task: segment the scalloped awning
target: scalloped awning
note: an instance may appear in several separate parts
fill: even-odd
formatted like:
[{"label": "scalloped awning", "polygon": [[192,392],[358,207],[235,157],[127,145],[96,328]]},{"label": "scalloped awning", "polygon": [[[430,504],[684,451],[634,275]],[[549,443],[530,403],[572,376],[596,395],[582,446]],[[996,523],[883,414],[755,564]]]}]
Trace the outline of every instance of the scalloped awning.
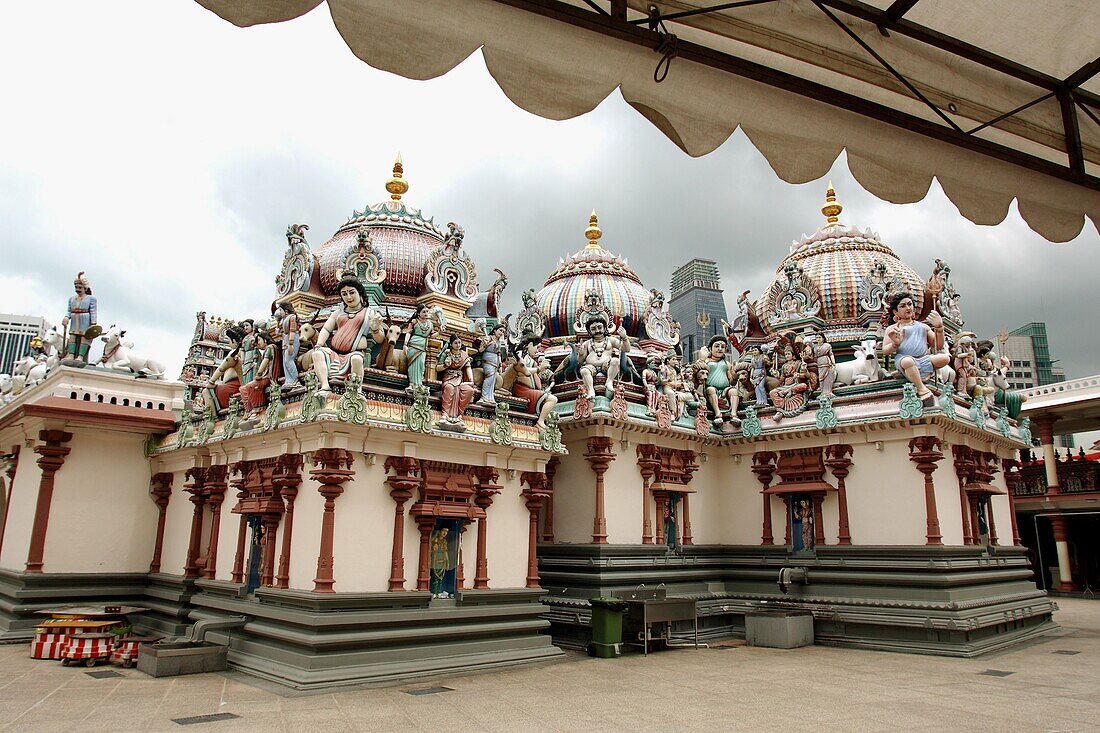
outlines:
[{"label": "scalloped awning", "polygon": [[[651,31],[645,0],[421,0],[411,4],[386,0],[327,0],[334,22],[351,51],[371,66],[414,79],[439,77],[481,47],[487,68],[507,96],[521,108],[549,119],[565,119],[588,112],[615,90],[689,155],[701,156],[717,148],[740,126],[782,179],[796,184],[823,177],[843,148],[852,174],[872,194],[895,203],[912,203],[925,197],[933,175],[966,219],[981,224],[999,224],[1015,197],[1024,220],[1050,241],[1069,241],[1081,231],[1086,214],[1100,230],[1100,24],[1093,0],[748,0],[702,13],[717,1],[675,0],[657,3],[663,22]],[[314,9],[322,0],[197,0],[202,5],[238,26],[287,21]]]}]

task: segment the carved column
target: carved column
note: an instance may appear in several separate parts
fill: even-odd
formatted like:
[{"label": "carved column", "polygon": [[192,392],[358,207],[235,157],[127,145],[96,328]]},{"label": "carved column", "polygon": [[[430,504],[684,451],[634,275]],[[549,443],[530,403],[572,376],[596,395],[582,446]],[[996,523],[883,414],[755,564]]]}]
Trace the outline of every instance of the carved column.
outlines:
[{"label": "carved column", "polygon": [[218,546],[220,530],[221,509],[228,486],[226,481],[228,466],[224,464],[210,466],[207,470],[206,485],[207,500],[211,510],[212,520],[210,538],[207,554],[207,560],[204,575],[205,579],[214,579],[216,575]]},{"label": "carved column", "polygon": [[957,444],[952,447],[953,463],[958,480],[962,521],[963,545],[977,544],[977,525],[976,520],[972,520],[972,507],[965,486],[969,479],[971,460],[971,450],[966,446]]},{"label": "carved column", "polygon": [[[998,469],[996,466],[996,454],[989,452],[979,454],[979,461],[981,465],[981,473],[980,480],[987,484],[992,485],[993,478]],[[987,521],[989,526],[990,544],[995,547],[999,544],[993,508],[993,495],[989,494],[986,498],[986,507]]]},{"label": "carved column", "polygon": [[560,464],[560,459],[555,455],[547,462],[545,473],[547,480],[548,493],[544,503],[545,508],[542,542],[552,543],[555,541],[554,532],[554,494],[553,490],[555,477],[557,469]]},{"label": "carved column", "polygon": [[942,538],[940,531],[932,474],[936,469],[936,463],[944,458],[943,453],[939,450],[942,442],[934,436],[919,436],[909,441],[910,460],[916,463],[918,469],[924,476],[926,507],[926,545],[943,545]]},{"label": "carved column", "polygon": [[585,456],[596,475],[596,501],[592,540],[593,544],[608,544],[604,496],[604,474],[615,457],[612,448],[612,438],[603,436],[595,436],[588,439],[588,451]]},{"label": "carved column", "polygon": [[40,481],[30,543],[26,565],[26,573],[42,573],[45,543],[56,473],[62,467],[71,448],[62,444],[70,441],[73,434],[59,430],[41,430],[38,437],[42,443],[34,447],[34,451],[40,455],[36,462],[42,471]]},{"label": "carved column", "polygon": [[158,522],[152,559],[149,568],[150,573],[160,573],[162,551],[166,517],[166,511],[171,495],[171,486],[173,479],[173,473],[155,473],[151,479],[150,494],[158,508]]},{"label": "carved column", "polygon": [[1055,422],[1061,418],[1054,415],[1043,415],[1032,418],[1032,422],[1038,429],[1043,457],[1045,474],[1049,494],[1059,494],[1060,484],[1057,471],[1058,463],[1054,445],[1054,436],[1053,427]]},{"label": "carved column", "polygon": [[281,551],[279,561],[279,569],[275,579],[275,587],[283,589],[289,588],[289,570],[291,554],[294,511],[294,504],[302,478],[301,471],[304,461],[302,455],[295,453],[287,453],[280,456],[277,461],[276,471],[273,477],[273,485],[285,502],[286,507],[285,512]]},{"label": "carved column", "polygon": [[1014,501],[1014,494],[1019,477],[1018,471],[1020,466],[1019,461],[1012,459],[1002,459],[1001,463],[1008,493],[1012,539],[1013,546],[1021,546],[1021,539],[1019,535],[1018,522],[1016,515]]},{"label": "carved column", "polygon": [[824,498],[824,493],[815,493],[811,495],[811,501],[814,521],[815,545],[817,547],[825,545],[825,541],[822,506]]},{"label": "carved column", "polygon": [[1067,521],[1064,515],[1058,515],[1050,517],[1058,562],[1059,580],[1055,590],[1062,592],[1073,592],[1079,590],[1072,578],[1072,568],[1068,545],[1068,532]]},{"label": "carved column", "polygon": [[405,582],[403,549],[404,539],[405,505],[424,481],[420,473],[420,464],[417,459],[408,457],[389,456],[384,463],[387,473],[394,473],[385,479],[390,488],[390,495],[395,503],[395,511],[393,531],[393,542],[391,552],[391,572],[388,583],[388,591],[404,591]]},{"label": "carved column", "polygon": [[[246,544],[248,521],[247,515],[242,512],[239,516],[238,532],[235,555],[230,578],[232,583],[244,583],[245,548]],[[248,461],[240,461],[232,465],[231,469],[238,477],[230,482],[236,492],[239,505],[248,497],[248,490],[246,486],[248,477],[252,469],[252,464]]]},{"label": "carved column", "polygon": [[417,591],[430,591],[429,565],[430,557],[430,537],[435,525],[435,516],[417,516],[416,520],[420,534],[420,541],[417,586]]},{"label": "carved column", "polygon": [[529,512],[530,520],[528,543],[528,568],[526,582],[526,588],[539,588],[539,579],[537,557],[538,520],[539,510],[545,498],[549,496],[547,479],[545,473],[533,472],[522,472],[521,477],[521,485],[525,483],[528,487],[521,492]]},{"label": "carved column", "polygon": [[661,545],[666,544],[667,540],[665,530],[666,524],[664,519],[668,510],[669,495],[667,491],[662,489],[652,492],[656,505],[657,520],[656,523],[656,544]]},{"label": "carved column", "polygon": [[483,467],[474,467],[473,472],[479,483],[474,501],[475,505],[482,510],[482,514],[478,517],[477,532],[477,549],[476,568],[473,589],[488,589],[487,552],[487,512],[493,501],[493,497],[500,492],[503,487],[498,482],[499,473],[496,468],[485,466]]},{"label": "carved column", "polygon": [[186,471],[185,476],[191,483],[185,484],[184,489],[193,505],[193,514],[188,547],[184,569],[184,578],[197,578],[201,572],[198,564],[199,548],[201,541],[203,518],[205,503],[205,480],[207,471],[205,467],[195,466]]},{"label": "carved column", "polygon": [[681,504],[683,511],[683,532],[682,545],[692,545],[693,543],[689,507],[689,493],[685,491],[681,493]]},{"label": "carved column", "polygon": [[11,453],[3,462],[5,463],[5,474],[7,477],[7,491],[2,515],[0,515],[0,550],[3,546],[3,540],[10,510],[14,480],[16,473],[20,452],[20,445],[13,445]]},{"label": "carved column", "polygon": [[845,483],[852,462],[850,458],[853,452],[852,446],[847,444],[836,444],[825,447],[825,462],[837,480],[839,517],[838,524],[838,545],[852,545],[851,541]]},{"label": "carved column", "polygon": [[462,550],[464,537],[468,527],[468,523],[462,522],[459,532],[459,538],[457,544],[456,580],[456,589],[460,590],[465,588],[464,554]]},{"label": "carved column", "polygon": [[642,544],[653,544],[653,524],[650,513],[651,498],[650,493],[650,483],[656,471],[660,466],[661,462],[656,445],[648,444],[639,444],[636,450],[638,457],[638,464],[643,480],[643,511]]},{"label": "carved column", "polygon": [[[770,509],[770,495],[766,493],[772,480],[776,468],[775,461],[777,457],[775,452],[769,451],[759,451],[753,454],[753,462],[752,471],[757,477],[763,487],[762,493],[763,501],[763,517],[761,545],[774,545],[774,540],[772,534],[772,517]],[[787,541],[789,545],[789,528]]]},{"label": "carved column", "polygon": [[261,577],[261,586],[266,587],[272,587],[274,582],[276,547],[280,517],[276,514],[264,514],[263,519],[265,534],[265,542],[263,562],[264,568]]},{"label": "carved column", "polygon": [[334,579],[333,575],[334,517],[335,500],[343,491],[343,484],[354,476],[352,468],[354,457],[350,451],[337,448],[322,448],[313,452],[313,467],[309,476],[322,485],[318,490],[325,500],[316,576],[314,580],[315,585],[313,591],[317,593],[333,593]]}]

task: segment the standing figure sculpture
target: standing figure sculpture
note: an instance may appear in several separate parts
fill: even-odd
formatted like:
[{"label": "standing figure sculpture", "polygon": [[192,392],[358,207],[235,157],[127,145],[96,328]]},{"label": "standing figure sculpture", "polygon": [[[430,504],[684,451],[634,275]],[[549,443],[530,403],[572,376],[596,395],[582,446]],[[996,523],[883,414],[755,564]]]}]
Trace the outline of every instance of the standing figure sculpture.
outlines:
[{"label": "standing figure sculpture", "polygon": [[231,397],[239,392],[241,388],[241,376],[243,372],[243,365],[241,353],[241,343],[244,336],[244,331],[235,325],[225,329],[224,334],[231,344],[231,348],[219,366],[211,375],[203,390],[205,397],[206,404],[212,406],[215,410],[227,408]]},{"label": "standing figure sculpture", "polygon": [[437,328],[430,318],[430,307],[425,304],[419,304],[413,314],[403,326],[402,331],[407,334],[404,350],[406,359],[406,368],[409,384],[405,391],[412,393],[413,387],[423,384],[429,338]]},{"label": "standing figure sculpture", "polygon": [[469,405],[478,389],[474,386],[470,357],[465,348],[462,340],[458,334],[452,334],[445,348],[437,361],[436,370],[442,384],[442,415],[438,428],[464,433],[466,427],[462,420],[463,413]]},{"label": "standing figure sculpture", "polygon": [[756,406],[761,407],[767,405],[768,385],[768,359],[761,351],[759,346],[754,345],[749,349],[750,365],[749,379],[754,389]]},{"label": "standing figure sculpture", "polygon": [[669,350],[665,362],[659,366],[659,382],[662,390],[668,401],[670,411],[675,421],[682,416],[685,406],[695,406],[694,394],[691,385],[685,384],[682,361],[682,357],[674,350]]},{"label": "standing figure sculpture", "polygon": [[646,366],[641,373],[646,393],[646,414],[650,416],[656,415],[658,407],[658,399],[661,389],[661,381],[660,374],[663,366],[660,356],[653,352],[646,357]]},{"label": "standing figure sculpture", "polygon": [[297,360],[300,348],[300,328],[294,305],[288,301],[277,303],[274,315],[278,322],[278,327],[281,334],[282,360],[282,366],[285,386],[289,387],[297,384],[298,380]]},{"label": "standing figure sculpture", "polygon": [[944,344],[944,328],[941,314],[933,309],[928,315],[928,323],[916,321],[915,304],[911,294],[902,292],[894,295],[890,300],[889,313],[891,324],[886,329],[883,344],[884,355],[896,354],[898,370],[914,385],[919,399],[924,400],[932,397],[932,393],[923,380],[930,378],[935,370],[950,363],[950,356],[940,352]]},{"label": "standing figure sculpture", "polygon": [[267,330],[260,330],[255,333],[254,343],[260,358],[253,379],[240,387],[241,403],[245,410],[246,419],[255,418],[267,404],[267,388],[273,380],[278,380],[281,370],[274,337]]},{"label": "standing figure sculpture", "polygon": [[601,313],[589,317],[585,325],[590,337],[579,344],[578,351],[579,374],[584,384],[587,399],[595,399],[595,377],[601,373],[605,375],[604,393],[607,398],[611,399],[614,389],[614,381],[619,372],[622,341],[620,337],[608,335],[608,323]]},{"label": "standing figure sculpture", "polygon": [[495,396],[502,362],[501,351],[506,349],[505,341],[507,330],[506,324],[502,323],[495,326],[488,334],[480,339],[480,358],[482,371],[481,396],[478,404],[489,406],[494,406],[496,402]]},{"label": "standing figure sculpture", "polygon": [[785,413],[789,416],[803,410],[807,401],[806,393],[810,388],[810,380],[806,363],[802,358],[795,353],[795,347],[793,343],[789,343],[783,347],[782,362],[778,364],[776,371],[778,378],[778,385],[770,390],[769,395],[772,404],[783,412],[777,412],[775,420]]},{"label": "standing figure sculpture", "polygon": [[243,370],[241,375],[243,384],[247,384],[254,379],[259,353],[256,346],[256,338],[255,334],[256,328],[254,319],[248,318],[240,320],[239,325],[244,335],[241,344],[241,351]]},{"label": "standing figure sculpture", "polygon": [[444,588],[444,579],[450,567],[449,538],[448,540],[449,530],[446,526],[434,530],[431,536],[429,552],[430,560],[430,591],[434,597],[445,597],[449,595]]},{"label": "standing figure sculpture", "polygon": [[817,330],[814,335],[814,340],[805,344],[803,357],[813,376],[813,388],[819,390],[821,395],[833,396],[837,373],[836,362],[832,347],[823,331]]},{"label": "standing figure sculpture", "polygon": [[537,415],[536,427],[540,430],[547,430],[546,419],[556,406],[559,398],[550,392],[550,380],[552,373],[544,375],[548,378],[543,380],[544,372],[550,371],[548,365],[540,366],[543,358],[538,351],[542,338],[533,334],[523,336],[521,341],[515,348],[515,357],[509,360],[509,366],[502,375],[502,387],[517,397],[527,401],[527,411]]},{"label": "standing figure sculpture", "polygon": [[83,271],[78,273],[74,281],[75,295],[68,298],[66,314],[62,319],[62,325],[67,328],[68,336],[65,351],[67,357],[78,362],[87,362],[90,345],[101,330],[97,325],[97,299],[92,293],[90,284]]},{"label": "standing figure sculpture", "polygon": [[383,338],[382,319],[376,310],[370,306],[365,288],[353,273],[345,272],[338,285],[338,292],[342,303],[328,318],[317,335],[316,345],[312,351],[313,369],[317,377],[320,391],[323,395],[330,391],[329,377],[345,377],[350,373],[362,378],[364,371],[365,358],[369,358],[371,346]]},{"label": "standing figure sculpture", "polygon": [[706,397],[714,416],[713,421],[717,426],[725,422],[719,400],[724,397],[729,405],[728,421],[736,425],[740,424],[737,414],[738,408],[738,393],[734,386],[735,379],[733,365],[726,359],[728,344],[725,336],[716,335],[712,337],[709,343],[709,352],[706,362]]}]

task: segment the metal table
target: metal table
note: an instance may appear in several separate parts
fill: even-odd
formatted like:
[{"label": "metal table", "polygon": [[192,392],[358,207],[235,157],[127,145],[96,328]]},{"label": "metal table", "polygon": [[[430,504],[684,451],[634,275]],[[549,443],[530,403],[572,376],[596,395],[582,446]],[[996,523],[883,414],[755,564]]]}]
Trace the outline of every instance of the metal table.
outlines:
[{"label": "metal table", "polygon": [[627,603],[626,620],[634,625],[641,625],[643,654],[648,656],[648,643],[651,638],[650,625],[656,623],[667,623],[683,620],[692,620],[694,625],[694,648],[698,649],[698,621],[696,601],[692,599],[666,597],[663,587],[651,590],[642,589],[620,595]]}]

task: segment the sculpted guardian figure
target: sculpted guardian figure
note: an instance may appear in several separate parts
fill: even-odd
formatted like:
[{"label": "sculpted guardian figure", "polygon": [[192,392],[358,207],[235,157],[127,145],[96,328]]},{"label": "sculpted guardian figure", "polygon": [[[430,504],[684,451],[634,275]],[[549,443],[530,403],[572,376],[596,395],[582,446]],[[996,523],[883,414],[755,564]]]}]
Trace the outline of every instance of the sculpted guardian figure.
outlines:
[{"label": "sculpted guardian figure", "polygon": [[940,352],[944,344],[944,327],[940,313],[934,310],[928,313],[928,323],[916,321],[915,306],[912,295],[903,292],[895,294],[890,300],[889,317],[892,323],[886,328],[882,352],[887,355],[896,353],[898,370],[914,385],[919,399],[923,400],[932,397],[932,393],[923,380],[930,378],[935,370],[950,363],[950,356]]},{"label": "sculpted guardian figure", "polygon": [[614,381],[619,372],[619,362],[622,346],[622,338],[608,335],[608,324],[603,314],[597,313],[589,317],[586,324],[589,338],[581,342],[578,347],[579,373],[584,384],[588,399],[595,399],[594,382],[596,375],[605,374],[605,396],[612,398],[614,387]]},{"label": "sculpted guardian figure", "polygon": [[339,283],[338,292],[342,302],[326,321],[317,336],[316,345],[312,352],[313,367],[321,392],[330,392],[329,377],[344,377],[351,372],[362,378],[364,371],[364,354],[369,352],[372,346],[384,337],[381,315],[369,304],[365,288],[354,274],[345,272]]}]

